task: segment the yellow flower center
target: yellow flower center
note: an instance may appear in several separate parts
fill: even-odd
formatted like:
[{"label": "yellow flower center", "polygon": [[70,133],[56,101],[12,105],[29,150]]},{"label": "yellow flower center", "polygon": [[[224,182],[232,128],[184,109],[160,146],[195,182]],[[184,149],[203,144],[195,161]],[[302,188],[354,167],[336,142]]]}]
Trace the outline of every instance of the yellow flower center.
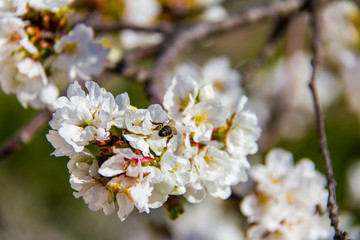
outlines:
[{"label": "yellow flower center", "polygon": [[220,91],[224,91],[225,90],[223,82],[219,81],[214,81],[213,86],[215,90]]},{"label": "yellow flower center", "polygon": [[211,166],[214,161],[213,157],[211,156],[207,153],[204,157],[204,159],[209,166],[211,167]]},{"label": "yellow flower center", "polygon": [[190,99],[189,95],[185,93],[186,94],[183,94],[188,96],[184,99],[183,99],[176,97],[179,99],[177,99],[180,104],[179,110],[182,111],[184,111],[189,104],[190,103]]},{"label": "yellow flower center", "polygon": [[70,43],[66,43],[63,48],[63,51],[68,54],[74,53],[78,47],[78,44],[74,42],[68,42]]},{"label": "yellow flower center", "polygon": [[193,120],[194,120],[196,125],[198,126],[204,123],[204,122],[208,122],[209,113],[207,112],[201,112],[198,114],[194,117],[193,116]]},{"label": "yellow flower center", "polygon": [[270,179],[270,181],[275,184],[276,184],[280,182],[280,178],[275,177],[271,176]]},{"label": "yellow flower center", "polygon": [[116,182],[115,183],[109,184],[106,185],[106,188],[112,192],[115,193],[119,191],[120,187],[120,183]]}]

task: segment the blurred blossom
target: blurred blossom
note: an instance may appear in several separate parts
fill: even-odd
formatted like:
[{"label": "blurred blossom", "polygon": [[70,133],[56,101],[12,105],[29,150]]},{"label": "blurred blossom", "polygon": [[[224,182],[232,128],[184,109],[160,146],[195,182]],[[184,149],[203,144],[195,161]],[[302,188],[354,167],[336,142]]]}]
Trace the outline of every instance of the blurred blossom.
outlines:
[{"label": "blurred blossom", "polygon": [[348,180],[351,199],[353,201],[351,201],[358,209],[360,202],[360,161],[358,161],[360,160],[356,161],[349,167],[346,175]]},{"label": "blurred blossom", "polygon": [[0,80],[3,91],[7,93],[15,93],[20,103],[26,108],[28,104],[35,108],[42,108],[47,107],[51,109],[59,93],[58,90],[53,83],[49,82],[45,74],[45,71],[41,63],[28,58],[22,59],[18,55],[13,55],[1,61],[0,70]]},{"label": "blurred blossom", "polygon": [[138,32],[130,30],[125,30],[121,32],[121,42],[122,46],[125,50],[129,50],[142,47],[154,45],[161,43],[163,39],[163,35],[160,33],[150,33]]},{"label": "blurred blossom", "polygon": [[58,91],[54,84],[47,78],[44,68],[40,61],[35,60],[26,56],[38,55],[38,49],[30,42],[24,29],[28,23],[19,18],[11,17],[4,17],[0,19],[0,83],[4,92],[8,94],[16,94],[18,99],[23,106],[26,107],[30,105],[35,108],[42,108],[47,107],[51,108],[53,103],[58,95]]},{"label": "blurred blossom", "polygon": [[231,210],[225,208],[222,202],[216,199],[210,198],[206,198],[201,204],[191,205],[186,205],[186,212],[178,219],[176,221],[168,222],[173,240],[184,240],[195,239],[200,240],[204,239],[213,240],[220,240],[224,239],[231,240],[241,240],[245,239],[243,234],[240,229],[238,220]]},{"label": "blurred blossom", "polygon": [[28,40],[28,37],[24,29],[27,24],[22,19],[13,17],[5,17],[0,19],[0,60],[7,58],[12,52],[17,51],[23,49],[33,54],[37,53],[38,51],[34,45]]},{"label": "blurred blossom", "polygon": [[45,0],[1,0],[0,3],[0,17],[5,16],[14,15],[19,16],[26,13],[29,10],[28,7],[39,11],[44,10],[49,10],[53,12],[56,12],[72,3],[75,0],[51,0],[53,1]]},{"label": "blurred blossom", "polygon": [[[308,85],[311,77],[312,69],[310,58],[305,52],[299,51],[286,58],[282,58],[277,62],[271,68],[260,71],[249,84],[249,88],[252,94],[250,97],[250,106],[255,110],[259,117],[261,126],[264,127],[273,120],[272,111],[275,111],[279,120],[278,126],[281,126],[278,130],[281,136],[287,138],[298,138],[303,136],[307,131],[309,125],[313,120],[313,104]],[[321,67],[318,72],[317,79],[315,84],[322,109],[325,110],[338,98],[341,92],[341,86],[339,81],[334,77],[332,73]]]},{"label": "blurred blossom", "polygon": [[[201,9],[198,19],[203,21],[216,22],[220,21],[227,17],[227,11],[219,4],[223,1],[194,0],[188,1],[167,0],[163,1],[155,0],[139,0],[135,1],[131,0],[126,0],[124,4],[125,9],[123,19],[125,22],[144,27],[148,27],[160,23],[175,21],[179,21],[179,18],[184,18],[188,12],[194,11],[195,12]],[[121,39],[122,45],[125,50],[130,50],[136,48],[158,44],[163,41],[163,34],[159,33],[147,33],[130,30],[121,31]]]},{"label": "blurred blossom", "polygon": [[0,17],[9,16],[17,16],[26,13],[27,9],[27,2],[26,0],[22,1],[16,0],[1,0],[0,3]]},{"label": "blurred blossom", "polygon": [[206,9],[202,15],[202,19],[206,21],[212,22],[216,22],[220,21],[224,19],[228,16],[226,9],[219,5],[215,5]]},{"label": "blurred blossom", "polygon": [[357,223],[357,225],[355,225],[356,219],[355,215],[352,213],[344,211],[341,211],[340,214],[339,218],[340,226],[339,226],[342,230],[347,232],[348,233],[348,237],[349,239],[353,239],[355,240],[360,239],[360,227]]},{"label": "blurred blossom", "polygon": [[28,5],[33,8],[37,10],[50,10],[54,12],[59,11],[60,9],[65,7],[72,3],[75,0],[50,0],[52,1],[46,0],[26,0],[23,2],[27,2]]},{"label": "blurred blossom", "polygon": [[241,204],[241,210],[244,215],[248,217],[248,221],[252,224],[247,233],[247,237],[252,240],[273,239],[288,239],[311,240],[329,239],[333,234],[333,230],[330,225],[330,220],[327,213],[326,215],[328,191],[325,189],[326,181],[325,177],[315,170],[315,165],[310,159],[302,159],[295,166],[293,161],[292,154],[281,149],[272,149],[266,157],[265,165],[258,165],[251,168],[250,173],[251,178],[257,183],[255,192],[245,197]]},{"label": "blurred blossom", "polygon": [[152,25],[152,24],[161,10],[161,7],[157,0],[139,0],[135,1],[131,0],[125,0],[125,6],[126,10],[125,12],[124,21],[140,26],[148,26]]},{"label": "blurred blossom", "polygon": [[324,46],[327,59],[333,64],[338,65],[342,65],[349,61],[347,56],[351,52],[356,49],[359,43],[359,39],[358,22],[360,18],[360,13],[356,3],[349,1],[336,1],[330,3],[326,5],[322,12],[322,26],[321,35],[323,47]]},{"label": "blurred blossom", "polygon": [[360,41],[359,28],[360,12],[357,5],[353,2],[349,1],[338,1],[328,4],[323,10],[322,15],[323,21],[321,35],[323,44],[325,48],[326,60],[336,68],[339,72],[344,84],[345,96],[346,97],[350,108],[356,115],[360,116],[360,100],[359,96],[360,84],[358,80],[360,60],[359,61],[358,46]]},{"label": "blurred blossom", "polygon": [[360,120],[360,93],[359,95],[360,87],[359,75],[360,73],[360,57],[358,56],[352,55],[352,61],[341,68],[341,73],[344,84],[345,95],[347,99],[349,106],[350,110],[352,110],[358,117]]},{"label": "blurred blossom", "polygon": [[[125,6],[126,10],[125,12],[124,21],[136,25],[145,27],[150,26],[154,23],[161,10],[161,5],[155,0],[139,0],[135,1],[131,0],[125,0]],[[121,40],[123,48],[127,50],[133,49],[139,47],[141,47],[158,44],[163,40],[162,34],[158,33],[146,33],[129,30],[121,31]]]},{"label": "blurred blossom", "polygon": [[93,29],[83,24],[76,25],[71,33],[62,37],[54,46],[56,53],[58,53],[53,63],[53,71],[60,70],[67,71],[70,81],[77,79],[90,80],[92,75],[99,75],[103,69],[103,62],[106,58],[109,51],[103,48],[102,44],[97,44],[94,35]]},{"label": "blurred blossom", "polygon": [[238,101],[243,92],[243,90],[240,84],[241,82],[241,75],[235,69],[231,68],[230,60],[227,57],[224,56],[220,57],[215,57],[211,58],[204,63],[202,67],[199,66],[194,63],[188,62],[177,65],[173,71],[174,72],[169,73],[166,82],[167,86],[168,85],[172,75],[181,74],[185,74],[190,76],[198,81],[199,85],[203,85],[207,84],[211,85],[214,90],[216,96],[226,108],[227,110],[231,110],[235,109]]}]

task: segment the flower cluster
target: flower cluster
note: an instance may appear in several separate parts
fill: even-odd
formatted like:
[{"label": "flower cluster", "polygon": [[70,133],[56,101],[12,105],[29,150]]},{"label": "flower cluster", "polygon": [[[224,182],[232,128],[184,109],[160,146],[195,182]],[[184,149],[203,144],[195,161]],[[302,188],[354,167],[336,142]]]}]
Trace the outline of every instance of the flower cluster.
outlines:
[{"label": "flower cluster", "polygon": [[193,182],[188,184],[185,196],[190,202],[200,202],[205,196],[205,189],[210,195],[224,199],[228,197],[231,193],[230,186],[247,180],[247,175],[245,171],[249,166],[246,156],[257,152],[257,146],[256,141],[260,134],[260,130],[257,124],[257,118],[252,112],[243,109],[247,100],[246,97],[242,97],[238,105],[238,110],[228,116],[226,109],[215,96],[215,93],[211,85],[204,85],[199,88],[197,82],[190,77],[180,76],[175,77],[164,97],[164,101],[163,105],[168,112],[169,116],[175,120],[184,136],[183,145],[178,148],[178,152],[183,156],[191,160],[191,170]]},{"label": "flower cluster", "polygon": [[256,141],[261,130],[257,127],[257,118],[252,112],[243,109],[247,98],[243,97],[237,111],[227,116],[226,110],[214,96],[214,90],[208,85],[199,87],[196,81],[188,77],[176,76],[164,98],[164,110],[159,104],[152,105],[145,109],[139,109],[131,105],[128,95],[124,93],[115,97],[92,81],[85,82],[88,93],[86,94],[76,81],[68,87],[67,97],[59,97],[54,105],[56,110],[49,125],[54,129],[47,134],[47,138],[55,148],[54,156],[70,156],[68,167],[71,174],[70,180],[72,188],[76,190],[75,196],[83,198],[93,212],[102,208],[106,216],[115,210],[115,200],[119,206],[118,217],[123,221],[132,211],[134,206],[141,212],[149,212],[149,208],[159,208],[172,195],[184,195],[189,202],[199,202],[204,199],[206,192],[215,197],[226,199],[231,193],[231,186],[247,179],[246,171],[249,167],[246,156],[257,151]]},{"label": "flower cluster", "polygon": [[[173,72],[175,72],[168,75],[181,74],[188,75],[197,80],[200,85],[210,84],[214,88],[216,96],[221,102],[228,110],[232,110],[234,107],[234,102],[238,101],[238,99],[241,95],[243,91],[240,85],[241,79],[239,72],[231,68],[231,63],[228,57],[223,56],[221,57],[215,57],[211,58],[205,62],[203,66],[201,67],[196,64],[191,62],[187,62],[177,65]],[[171,77],[169,75],[167,83],[171,81]]]},{"label": "flower cluster", "polygon": [[266,166],[260,165],[252,167],[250,171],[251,178],[257,182],[256,192],[245,197],[241,205],[241,209],[244,215],[248,217],[248,221],[253,224],[249,229],[247,233],[247,237],[254,240],[267,239],[289,239],[310,240],[329,239],[333,234],[333,230],[329,225],[329,220],[327,216],[324,212],[326,208],[328,192],[325,188],[326,184],[326,180],[320,173],[316,171],[313,162],[307,159],[303,159],[294,166],[292,154],[281,149],[274,149],[267,154],[266,161]]},{"label": "flower cluster", "polygon": [[90,76],[101,74],[103,68],[102,62],[106,57],[108,52],[93,39],[93,30],[83,24],[79,24],[69,31],[67,18],[65,13],[66,5],[73,1],[32,1],[3,1],[0,6],[0,83],[4,92],[8,94],[16,94],[19,101],[26,108],[28,104],[35,108],[51,108],[59,93],[59,88],[76,79],[90,80]]}]

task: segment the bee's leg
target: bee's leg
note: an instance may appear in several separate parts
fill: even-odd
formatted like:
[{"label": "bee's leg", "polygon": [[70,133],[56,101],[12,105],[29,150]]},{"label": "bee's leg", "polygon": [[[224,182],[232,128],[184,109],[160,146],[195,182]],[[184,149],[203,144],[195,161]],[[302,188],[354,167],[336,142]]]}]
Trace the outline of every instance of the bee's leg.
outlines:
[{"label": "bee's leg", "polygon": [[162,125],[164,123],[151,121],[152,124],[158,125]]},{"label": "bee's leg", "polygon": [[166,142],[166,148],[169,142],[173,136],[172,134],[171,136],[169,136]]}]

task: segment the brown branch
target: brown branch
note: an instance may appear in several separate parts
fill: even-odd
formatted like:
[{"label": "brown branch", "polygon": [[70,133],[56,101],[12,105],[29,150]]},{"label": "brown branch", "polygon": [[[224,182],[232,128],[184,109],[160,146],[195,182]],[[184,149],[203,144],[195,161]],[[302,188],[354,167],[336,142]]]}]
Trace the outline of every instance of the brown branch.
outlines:
[{"label": "brown branch", "polygon": [[99,21],[101,22],[92,23],[92,22],[87,24],[92,27],[96,32],[100,33],[111,32],[115,32],[123,30],[130,30],[142,32],[153,33],[157,33],[155,32],[162,33],[167,33],[171,32],[171,25],[169,24],[160,24],[152,26],[147,26],[147,27],[136,25],[130,23],[120,22],[110,24],[103,21]]},{"label": "brown branch", "polygon": [[358,7],[359,9],[360,7],[360,0],[353,0]]},{"label": "brown branch", "polygon": [[72,22],[82,22],[89,26],[93,28],[94,31],[99,33],[116,32],[123,30],[130,30],[142,32],[154,33],[158,32],[159,33],[167,33],[171,32],[172,28],[172,24],[164,23],[160,23],[155,25],[149,26],[142,26],[123,21],[119,22],[111,22],[104,20],[102,14],[97,11],[91,11],[88,15],[84,16],[80,16],[79,14],[74,14],[69,17],[74,21]]},{"label": "brown branch", "polygon": [[18,149],[23,145],[29,143],[37,132],[43,127],[45,123],[49,121],[52,115],[53,114],[49,111],[47,110],[40,113],[32,119],[32,121],[17,133],[3,145],[0,148],[0,161],[3,160]]},{"label": "brown branch", "polygon": [[160,97],[160,93],[163,92],[162,85],[162,79],[165,73],[165,72],[174,61],[182,50],[190,45],[195,41],[224,33],[233,31],[247,24],[249,24],[270,19],[278,19],[289,15],[299,10],[304,4],[306,0],[289,0],[285,1],[271,1],[251,7],[242,12],[233,15],[218,23],[203,23],[188,27],[180,31],[174,36],[172,41],[164,46],[164,50],[157,60],[155,67],[152,73],[153,82],[150,91],[151,95],[155,97],[155,101],[157,102],[161,101]]},{"label": "brown branch", "polygon": [[320,10],[320,4],[318,0],[312,0],[312,14],[314,25],[313,50],[314,48],[313,63],[313,69],[309,85],[311,92],[312,99],[314,106],[315,120],[319,138],[319,146],[323,156],[325,162],[327,179],[329,191],[328,202],[328,206],[331,223],[335,231],[334,239],[339,240],[345,240],[347,237],[347,233],[340,230],[339,225],[339,208],[336,201],[336,183],[333,172],[332,164],[328,147],[324,123],[324,116],[321,109],[315,85],[315,81],[317,76],[317,72],[321,64],[321,44],[320,39],[321,23],[319,14]]}]

